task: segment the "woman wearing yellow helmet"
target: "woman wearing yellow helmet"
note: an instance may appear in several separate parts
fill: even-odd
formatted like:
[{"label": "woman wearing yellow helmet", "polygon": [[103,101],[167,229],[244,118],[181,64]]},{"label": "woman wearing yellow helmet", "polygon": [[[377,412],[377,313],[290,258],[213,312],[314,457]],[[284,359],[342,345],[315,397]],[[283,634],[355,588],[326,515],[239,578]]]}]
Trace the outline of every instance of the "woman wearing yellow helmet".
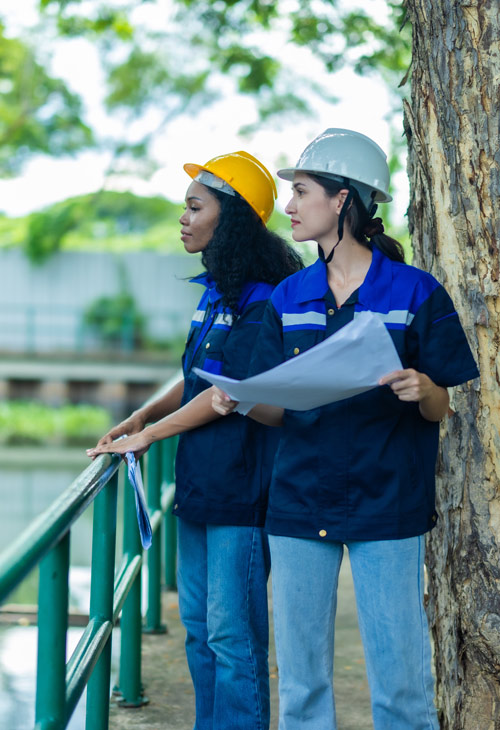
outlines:
[{"label": "woman wearing yellow helmet", "polygon": [[[194,367],[238,378],[246,377],[253,345],[259,329],[266,303],[276,284],[302,267],[299,255],[278,236],[264,227],[273,209],[277,189],[266,168],[252,156],[242,151],[215,157],[204,165],[185,164],[185,169],[193,179],[186,193],[186,209],[180,219],[182,240],[188,253],[201,252],[205,272],[192,280],[205,288],[194,314],[183,358],[184,379],[159,400],[137,411],[103,437],[89,455],[107,452],[143,454],[152,442],[180,434],[176,462],[176,489],[174,513],[178,518],[178,577],[180,616],[187,630],[186,653],[196,692],[196,730],[266,730],[269,725],[268,638],[267,585],[269,558],[267,539],[262,529],[267,503],[267,492],[279,432],[235,414],[220,420],[211,407],[211,395],[206,383],[193,372]],[[128,433],[128,438],[112,441]]]}]

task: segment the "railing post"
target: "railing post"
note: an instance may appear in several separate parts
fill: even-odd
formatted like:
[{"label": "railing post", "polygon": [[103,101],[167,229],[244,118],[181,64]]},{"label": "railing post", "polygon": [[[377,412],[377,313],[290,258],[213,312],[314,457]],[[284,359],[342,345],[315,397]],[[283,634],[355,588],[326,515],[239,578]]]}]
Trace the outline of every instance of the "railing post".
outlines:
[{"label": "railing post", "polygon": [[53,547],[40,563],[39,596],[37,681],[36,694],[36,722],[46,722],[55,727],[65,727],[66,701],[66,640],[68,620],[68,583],[70,534],[68,530],[58,543]]},{"label": "railing post", "polygon": [[[167,589],[172,590],[176,590],[176,566],[177,544],[177,530],[176,519],[169,508],[164,517],[165,535],[165,584]],[[174,437],[161,442],[163,450],[162,459],[162,467],[163,481],[167,484],[172,484],[175,479],[175,471],[174,467],[176,447],[178,439]]]},{"label": "railing post", "polygon": [[[94,503],[90,609],[90,618],[97,618],[105,622],[113,622],[113,602],[116,535],[118,473],[115,473],[108,484],[97,497]],[[112,636],[111,635],[98,660],[88,683],[86,714],[86,730],[108,730],[109,722],[109,710]]]},{"label": "railing post", "polygon": [[[160,519],[153,538],[152,544],[148,552],[148,605],[144,633],[161,634],[167,632],[166,625],[161,623],[161,572],[162,550],[162,533],[161,526],[162,520]],[[152,517],[161,511],[161,489],[162,477],[161,468],[162,452],[161,443],[155,443],[150,448],[147,455],[147,491],[149,512]]]},{"label": "railing post", "polygon": [[[141,636],[142,628],[141,605],[141,583],[142,571],[139,572],[131,587],[124,604],[121,617],[121,640],[119,694],[122,698],[118,700],[119,707],[138,707],[150,701],[142,694],[141,677]],[[142,548],[137,521],[134,492],[133,488],[128,479],[127,471],[123,470],[125,474],[123,505],[124,534],[123,539],[123,555],[142,555]]]}]

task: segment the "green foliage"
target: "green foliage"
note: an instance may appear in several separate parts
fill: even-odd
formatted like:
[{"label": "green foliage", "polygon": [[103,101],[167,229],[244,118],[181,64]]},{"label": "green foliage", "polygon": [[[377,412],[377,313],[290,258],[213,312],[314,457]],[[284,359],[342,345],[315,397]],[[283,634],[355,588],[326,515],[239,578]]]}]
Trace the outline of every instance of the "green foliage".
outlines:
[{"label": "green foliage", "polygon": [[357,49],[356,71],[362,74],[368,72],[382,74],[391,85],[397,80],[402,81],[402,75],[407,74],[411,61],[411,30],[409,24],[406,24],[406,12],[402,3],[393,1],[386,4],[389,11],[389,22],[386,26],[378,24],[364,11],[351,11],[344,18],[344,27],[345,41],[348,48]]},{"label": "green foliage", "polygon": [[[156,224],[143,232],[132,232],[125,234],[117,233],[115,221],[111,220],[97,223],[87,222],[79,228],[72,231],[65,236],[62,247],[66,250],[70,250],[121,253],[145,250],[153,250],[160,253],[185,254],[184,248],[179,236],[181,231],[177,218]],[[94,230],[94,236],[88,234],[90,230]]]},{"label": "green foliage", "polygon": [[114,67],[109,74],[110,93],[107,98],[107,104],[110,109],[125,107],[134,111],[135,116],[143,112],[152,104],[161,108],[167,103],[172,105],[176,97],[188,101],[193,95],[202,94],[210,72],[206,71],[190,75],[184,74],[174,75],[168,59],[162,52],[146,52],[133,45],[126,61]]},{"label": "green foliage", "polygon": [[71,206],[67,206],[54,212],[50,211],[45,211],[34,213],[30,216],[24,247],[25,252],[33,263],[42,263],[59,249],[64,236],[77,225],[77,213]]},{"label": "green foliage", "polygon": [[[87,34],[93,34],[98,35],[109,30],[118,38],[124,40],[130,40],[133,36],[133,29],[124,14],[118,11],[114,11],[108,8],[104,9],[101,8],[96,18],[92,19],[80,16],[59,17],[58,26],[60,33],[69,37],[75,37]],[[49,3],[42,0],[42,3],[47,7]]]},{"label": "green foliage", "polygon": [[160,196],[148,197],[137,196],[129,192],[101,191],[97,193],[76,197],[55,205],[55,210],[69,206],[78,212],[79,222],[91,218],[95,223],[113,220],[117,233],[125,234],[133,232],[140,233],[144,232],[153,225],[169,218],[179,218],[179,206]]},{"label": "green foliage", "polygon": [[81,103],[78,97],[69,91],[63,82],[50,76],[44,68],[36,61],[34,52],[20,40],[7,38],[4,33],[4,27],[0,22],[0,175],[4,177],[17,174],[26,160],[34,153],[44,153],[56,156],[74,153],[93,143],[93,134],[81,117]]},{"label": "green foliage", "polygon": [[[373,74],[384,79],[393,93],[387,120],[392,129],[391,169],[398,167],[404,140],[394,125],[395,109],[401,110],[401,91],[397,88],[408,78],[411,58],[410,27],[405,21],[404,1],[387,0],[387,22],[374,21],[366,2],[357,5],[331,0],[185,0],[173,1],[174,15],[168,27],[152,27],[140,19],[142,10],[147,10],[147,0],[122,0],[121,5],[94,0],[38,0],[47,33],[56,33],[63,38],[85,37],[96,46],[106,78],[106,107],[128,129],[117,138],[100,141],[113,156],[108,172],[131,172],[148,177],[154,168],[154,139],[177,115],[205,107],[231,89],[255,99],[259,119],[250,119],[240,131],[248,135],[264,124],[287,117],[287,124],[314,112],[314,97],[333,100],[331,91],[306,74],[302,76],[294,49],[308,48],[331,73],[348,65],[361,74]],[[56,155],[71,153],[93,142],[91,132],[82,120],[80,100],[41,66],[37,56],[23,41],[6,38],[0,24],[0,173],[15,174],[32,153],[39,152]],[[70,205],[68,210],[38,212],[29,221],[24,247],[33,261],[41,261],[61,246],[99,245],[103,238],[125,249],[143,245],[158,247],[177,245],[178,233],[170,219],[154,222],[143,239],[135,227],[123,234],[108,221],[95,229],[106,233],[95,235],[92,227],[97,218]],[[273,40],[287,41],[287,55],[281,57]],[[140,119],[145,132],[138,134],[133,122]],[[0,246],[10,239],[3,238],[0,220]]]},{"label": "green foliage", "polygon": [[[97,47],[106,77],[106,104],[111,114],[119,114],[120,122],[146,119],[143,136],[125,131],[121,137],[99,141],[112,155],[109,172],[132,172],[148,177],[154,168],[153,143],[156,135],[177,115],[206,106],[227,92],[229,80],[236,91],[255,98],[259,121],[249,120],[241,131],[251,133],[260,124],[287,117],[288,122],[314,111],[314,96],[331,99],[331,92],[300,72],[292,50],[304,46],[321,60],[327,70],[333,72],[348,64],[361,74],[372,73],[384,78],[394,93],[395,104],[401,106],[397,88],[403,77],[407,79],[410,62],[410,27],[405,22],[404,2],[387,0],[388,21],[380,24],[371,17],[365,3],[358,7],[334,0],[180,0],[173,2],[174,16],[168,27],[154,28],[140,20],[142,9],[148,9],[146,0],[123,0],[119,5],[97,0],[38,0],[45,28],[41,32],[67,38],[85,37]],[[15,175],[34,152],[54,155],[71,154],[94,142],[90,128],[83,122],[80,99],[59,80],[52,78],[39,60],[39,53],[21,40],[6,37],[0,21],[0,174]],[[70,217],[55,221],[53,236],[46,217],[32,222],[29,250],[34,259],[41,259],[58,246],[56,242],[79,226]],[[287,42],[287,57],[281,57],[266,40],[276,34]]]},{"label": "green foliage", "polygon": [[141,197],[128,192],[100,191],[96,193],[71,198],[48,207],[42,211],[33,213],[25,218],[11,219],[0,216],[0,245],[21,245],[32,262],[41,263],[60,249],[77,249],[118,251],[148,248],[164,250],[172,249],[183,250],[179,240],[179,218],[181,207],[161,197]]},{"label": "green foliage", "polygon": [[130,286],[127,272],[122,261],[118,260],[117,265],[120,284],[119,292],[112,296],[103,296],[91,303],[84,314],[84,323],[99,336],[104,346],[113,347],[119,347],[125,350],[130,350],[143,346],[146,336],[146,322],[130,292]]},{"label": "green foliage", "polygon": [[[331,0],[291,0],[177,0],[173,4],[175,15],[168,29],[149,28],[143,23],[133,21],[135,11],[144,5],[143,0],[123,0],[120,7],[112,8],[99,0],[40,0],[40,6],[57,25],[60,35],[72,37],[82,35],[90,39],[99,47],[102,61],[108,73],[107,105],[110,110],[125,112],[131,120],[156,109],[159,130],[178,114],[205,106],[226,92],[230,80],[235,91],[255,98],[260,124],[288,115],[288,124],[294,118],[313,112],[314,97],[331,98],[330,89],[321,87],[315,80],[301,75],[299,64],[289,63],[294,48],[305,47],[320,59],[328,71],[333,72],[348,64],[360,73],[378,73],[395,89],[408,69],[410,61],[409,29],[404,26],[403,4],[394,0],[387,1],[388,19],[387,23],[376,23],[364,6],[360,8]],[[282,58],[262,42],[263,36],[271,38],[274,33],[287,42],[288,58]],[[115,160],[136,158],[131,140],[123,140],[115,148]],[[151,152],[155,131],[150,129],[140,142],[143,162]],[[257,125],[252,119],[242,129],[245,134],[254,131]],[[401,104],[396,91],[396,103]]]},{"label": "green foliage", "polygon": [[[21,246],[34,262],[44,261],[44,255],[60,250],[90,251],[123,253],[144,250],[152,250],[167,254],[185,254],[179,235],[180,227],[178,221],[183,205],[173,203],[161,197],[143,197],[128,193],[102,191],[97,193],[72,198],[49,207],[44,211],[21,218],[10,218],[0,215],[0,247]],[[382,216],[391,235],[401,241],[407,251],[407,261],[411,261],[411,249],[407,227],[395,225],[390,218],[390,205],[382,205],[379,212]],[[267,226],[291,242],[290,218],[276,208]],[[312,263],[316,255],[316,249],[313,244],[295,244],[308,263]],[[109,313],[115,307],[122,311],[127,309],[127,302],[118,303],[106,303],[104,307]],[[395,154],[389,161],[392,172],[401,168],[399,160]],[[146,346],[155,346],[142,331],[141,336]],[[46,235],[38,239],[35,234],[38,227]],[[56,242],[55,231],[60,231],[60,237]],[[128,290],[124,282],[122,289]]]},{"label": "green foliage", "polygon": [[145,338],[145,319],[138,309],[134,299],[128,292],[122,291],[113,296],[103,296],[91,303],[84,314],[84,323],[99,336],[105,346],[112,347],[120,346],[124,349],[133,349],[142,345]]},{"label": "green foliage", "polygon": [[[217,0],[178,0],[178,17],[187,23],[194,11],[205,32],[198,31],[199,37],[203,37],[206,44],[214,49],[218,47],[220,60],[227,70],[238,64],[237,57],[233,61],[228,40],[234,37],[241,47],[244,43],[244,37],[252,34],[257,29],[272,31],[279,27],[286,35],[290,45],[306,46],[323,61],[327,70],[332,72],[347,64],[353,64],[358,73],[363,73],[368,69],[380,72],[384,69],[397,74],[405,73],[409,67],[411,46],[409,34],[409,28],[405,27],[405,16],[404,3],[391,0],[387,2],[388,22],[382,24],[375,21],[364,8],[328,0],[312,3],[308,0],[265,2],[257,0],[238,0],[234,2],[221,2]],[[261,81],[265,86],[278,71],[272,66],[272,73]]]},{"label": "green foliage", "polygon": [[0,247],[4,248],[17,247],[22,247],[26,239],[28,224],[28,216],[16,218],[11,218],[0,213]]},{"label": "green foliage", "polygon": [[110,415],[106,410],[98,407],[86,405],[68,405],[55,409],[37,402],[17,401],[5,401],[0,404],[0,443],[5,445],[24,444],[31,444],[36,445],[45,443],[82,445],[95,442],[99,438],[110,428]]},{"label": "green foliage", "polygon": [[235,69],[239,69],[238,87],[241,92],[246,93],[253,93],[257,92],[264,87],[272,88],[280,68],[278,61],[267,55],[257,56],[253,49],[248,49],[236,44],[232,44],[226,48],[221,61],[221,71],[224,73]]}]

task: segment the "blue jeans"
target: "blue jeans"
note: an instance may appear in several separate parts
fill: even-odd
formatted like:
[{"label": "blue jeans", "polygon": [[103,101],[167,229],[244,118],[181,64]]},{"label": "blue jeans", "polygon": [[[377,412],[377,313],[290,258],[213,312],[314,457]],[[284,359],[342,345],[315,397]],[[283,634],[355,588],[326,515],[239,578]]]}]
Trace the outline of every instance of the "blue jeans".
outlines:
[{"label": "blue jeans", "polygon": [[180,617],[186,629],[186,653],[195,691],[196,713],[195,730],[267,730],[269,723],[268,625],[267,582],[269,571],[269,553],[267,537],[260,527],[202,525],[178,518],[178,584]]},{"label": "blue jeans", "polygon": [[[359,624],[364,648],[375,730],[437,730],[439,726],[433,702],[433,680],[431,672],[431,653],[427,622],[423,605],[423,577],[424,537],[415,537],[401,540],[360,542],[347,542],[355,590]],[[274,622],[279,674],[280,702],[279,730],[337,730],[333,689],[334,625],[336,611],[338,578],[344,547],[342,543],[274,536],[269,536],[272,564]]]}]

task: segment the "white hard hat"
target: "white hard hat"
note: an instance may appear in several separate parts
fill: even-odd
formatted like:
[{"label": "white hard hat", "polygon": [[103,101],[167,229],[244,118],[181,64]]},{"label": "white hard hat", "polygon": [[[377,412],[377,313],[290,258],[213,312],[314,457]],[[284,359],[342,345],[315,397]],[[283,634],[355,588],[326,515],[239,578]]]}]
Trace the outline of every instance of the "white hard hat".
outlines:
[{"label": "white hard hat", "polygon": [[385,153],[373,140],[366,136],[351,130],[336,128],[329,128],[310,143],[303,152],[294,168],[280,169],[277,174],[281,179],[293,180],[295,172],[301,172],[315,174],[338,181],[346,186],[350,185],[356,189],[367,211],[371,209],[373,202],[390,202],[392,198],[388,191],[390,174]]}]

